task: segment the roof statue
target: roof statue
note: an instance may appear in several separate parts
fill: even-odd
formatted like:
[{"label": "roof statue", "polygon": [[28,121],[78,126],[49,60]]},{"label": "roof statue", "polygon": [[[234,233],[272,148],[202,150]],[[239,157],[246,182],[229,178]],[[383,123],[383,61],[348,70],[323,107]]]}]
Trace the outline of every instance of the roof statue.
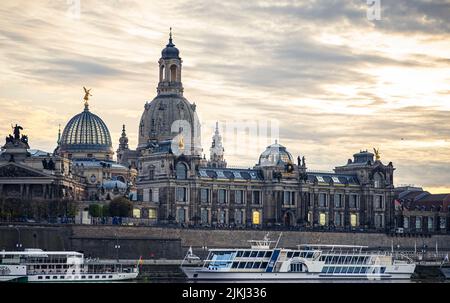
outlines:
[{"label": "roof statue", "polygon": [[379,151],[379,149],[377,149],[373,148],[375,154],[376,160],[377,161],[379,161],[381,159],[380,155],[381,155]]}]

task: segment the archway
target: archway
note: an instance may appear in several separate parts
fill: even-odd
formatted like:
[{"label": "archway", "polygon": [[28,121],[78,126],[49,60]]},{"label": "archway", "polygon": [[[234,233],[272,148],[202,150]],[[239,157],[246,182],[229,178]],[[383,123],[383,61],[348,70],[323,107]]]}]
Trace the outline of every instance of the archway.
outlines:
[{"label": "archway", "polygon": [[293,215],[291,212],[287,212],[284,214],[283,221],[285,226],[292,226],[294,224],[294,220]]}]

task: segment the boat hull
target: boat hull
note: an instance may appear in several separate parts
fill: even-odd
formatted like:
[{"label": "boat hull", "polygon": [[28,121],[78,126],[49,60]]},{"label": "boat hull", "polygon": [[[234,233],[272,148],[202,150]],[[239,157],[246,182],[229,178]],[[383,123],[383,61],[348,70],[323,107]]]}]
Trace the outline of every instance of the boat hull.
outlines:
[{"label": "boat hull", "polygon": [[203,269],[196,268],[182,267],[182,269],[188,280],[198,280],[202,281],[221,280],[276,280],[294,281],[297,280],[301,281],[312,280],[391,280],[395,279],[402,280],[406,280],[410,279],[414,270],[407,272],[376,274],[356,274],[352,275],[348,274],[324,274],[320,273],[298,272],[224,272],[210,271]]}]

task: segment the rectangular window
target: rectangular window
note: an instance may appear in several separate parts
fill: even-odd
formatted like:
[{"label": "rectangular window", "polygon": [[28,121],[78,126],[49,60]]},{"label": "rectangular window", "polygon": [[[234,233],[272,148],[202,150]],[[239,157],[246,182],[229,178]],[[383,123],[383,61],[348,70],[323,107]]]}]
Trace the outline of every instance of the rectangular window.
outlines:
[{"label": "rectangular window", "polygon": [[226,223],[225,220],[225,211],[223,210],[218,210],[218,223],[222,224]]},{"label": "rectangular window", "polygon": [[327,207],[327,194],[323,193],[319,193],[319,207]]},{"label": "rectangular window", "polygon": [[186,221],[186,210],[183,208],[179,208],[177,213],[178,215],[178,222],[183,223]]},{"label": "rectangular window", "polygon": [[383,196],[381,195],[375,195],[374,198],[374,205],[375,209],[384,209]]},{"label": "rectangular window", "polygon": [[326,220],[327,222],[326,218],[326,216],[327,218],[326,213],[320,213],[319,216],[319,223],[321,226],[325,226],[327,224]]},{"label": "rectangular window", "polygon": [[200,199],[201,203],[209,203],[209,189],[202,188],[200,191]]},{"label": "rectangular window", "polygon": [[421,216],[417,216],[416,218],[416,222],[415,226],[416,224],[416,229],[419,230],[422,228],[422,218]]},{"label": "rectangular window", "polygon": [[227,202],[227,191],[224,189],[219,189],[218,192],[218,202],[222,204],[228,203]]},{"label": "rectangular window", "polygon": [[244,194],[243,196],[243,191],[241,190],[236,190],[235,193],[235,203],[238,204],[243,204],[244,201],[243,200]]},{"label": "rectangular window", "polygon": [[356,227],[358,225],[357,218],[357,214],[353,213],[351,214],[350,215],[350,223],[352,227]]},{"label": "rectangular window", "polygon": [[340,226],[342,225],[341,214],[342,213],[336,212],[335,213],[335,221],[334,219],[335,226]]},{"label": "rectangular window", "polygon": [[434,230],[433,217],[428,217],[428,230],[430,231]]},{"label": "rectangular window", "polygon": [[187,200],[187,189],[183,187],[178,187],[176,191],[176,198],[178,202],[186,202]]},{"label": "rectangular window", "polygon": [[253,199],[252,203],[255,204],[260,204],[261,200],[260,202],[260,191],[253,191]]},{"label": "rectangular window", "polygon": [[257,225],[261,224],[260,219],[260,212],[258,211],[253,211],[252,216],[252,224]]},{"label": "rectangular window", "polygon": [[149,209],[149,219],[156,219],[156,209],[151,209],[153,208]]},{"label": "rectangular window", "polygon": [[242,224],[243,222],[243,211],[238,209],[235,210],[235,214],[234,221],[235,219],[235,224]]},{"label": "rectangular window", "polygon": [[201,209],[201,223],[204,224],[208,224],[209,222],[209,211],[210,210],[202,208],[204,209]]},{"label": "rectangular window", "polygon": [[353,209],[359,208],[359,196],[356,194],[351,194],[349,197],[349,207],[351,208],[355,208]]},{"label": "rectangular window", "polygon": [[341,208],[342,206],[342,199],[343,195],[341,194],[334,194],[334,207],[337,208]]},{"label": "rectangular window", "polygon": [[446,228],[446,218],[444,217],[440,217],[440,228],[441,230],[445,230]]},{"label": "rectangular window", "polygon": [[290,205],[291,198],[289,197],[291,197],[291,193],[287,191],[285,191],[284,194],[283,204],[286,205]]},{"label": "rectangular window", "polygon": [[409,217],[404,217],[403,220],[403,226],[405,229],[409,228]]}]

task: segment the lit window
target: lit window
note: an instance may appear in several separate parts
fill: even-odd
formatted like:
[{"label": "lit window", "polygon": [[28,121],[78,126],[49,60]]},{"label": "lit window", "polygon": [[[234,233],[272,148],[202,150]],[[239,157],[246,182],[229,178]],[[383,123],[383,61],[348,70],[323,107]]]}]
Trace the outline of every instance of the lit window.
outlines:
[{"label": "lit window", "polygon": [[319,223],[321,226],[325,226],[326,224],[326,213],[320,213],[319,216]]},{"label": "lit window", "polygon": [[252,223],[255,225],[259,225],[260,223],[260,212],[258,211],[253,211],[252,216]]},{"label": "lit window", "polygon": [[148,213],[149,219],[156,219],[156,209],[150,208],[149,211],[149,215]]},{"label": "lit window", "polygon": [[133,209],[133,217],[136,218],[140,218],[141,216],[141,210],[137,208]]},{"label": "lit window", "polygon": [[352,227],[356,227],[357,225],[357,215],[355,214],[350,214],[350,222]]}]

